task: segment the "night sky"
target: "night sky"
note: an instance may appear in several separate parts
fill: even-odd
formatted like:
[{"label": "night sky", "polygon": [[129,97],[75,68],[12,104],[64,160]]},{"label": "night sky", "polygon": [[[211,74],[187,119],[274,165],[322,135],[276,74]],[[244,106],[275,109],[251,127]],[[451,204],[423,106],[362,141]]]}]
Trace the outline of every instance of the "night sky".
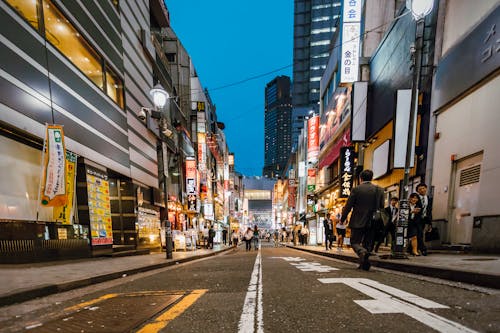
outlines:
[{"label": "night sky", "polygon": [[217,108],[218,120],[224,122],[226,126],[225,132],[230,151],[235,153],[236,170],[249,176],[262,174],[264,155],[264,86],[277,75],[292,75],[293,35],[293,0],[253,0],[249,1],[227,0],[165,0],[169,10],[172,27],[191,57],[203,87],[208,88],[211,97]]}]

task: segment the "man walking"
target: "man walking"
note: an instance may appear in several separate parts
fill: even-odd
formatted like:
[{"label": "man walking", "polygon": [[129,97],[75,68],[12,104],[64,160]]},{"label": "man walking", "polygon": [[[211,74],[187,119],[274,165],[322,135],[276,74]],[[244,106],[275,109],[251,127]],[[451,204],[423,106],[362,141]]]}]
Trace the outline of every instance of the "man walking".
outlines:
[{"label": "man walking", "polygon": [[346,220],[348,214],[352,211],[352,215],[350,219],[349,226],[351,230],[351,235],[350,239],[352,247],[360,259],[360,264],[359,268],[368,271],[371,266],[369,259],[370,251],[373,244],[373,233],[371,230],[373,213],[379,208],[383,208],[384,202],[383,189],[371,183],[374,173],[370,170],[363,170],[360,175],[361,184],[353,189],[342,212],[341,221],[343,224]]},{"label": "man walking", "polygon": [[333,238],[333,223],[331,219],[329,214],[327,214],[323,222],[324,226],[325,240],[325,245],[326,251],[328,251],[332,248]]}]

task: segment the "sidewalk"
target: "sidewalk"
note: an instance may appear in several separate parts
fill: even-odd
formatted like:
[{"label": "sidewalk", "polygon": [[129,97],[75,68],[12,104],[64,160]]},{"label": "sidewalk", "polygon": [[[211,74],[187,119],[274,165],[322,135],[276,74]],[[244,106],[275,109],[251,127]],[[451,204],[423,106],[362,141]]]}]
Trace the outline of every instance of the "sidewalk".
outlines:
[{"label": "sidewalk", "polygon": [[0,264],[0,306],[3,306],[78,288],[122,277],[124,274],[129,275],[165,267],[211,256],[230,250],[232,247],[216,245],[213,250],[201,249],[194,251],[173,252],[173,259],[166,259],[166,252],[153,254],[111,258],[106,257],[27,264]]},{"label": "sidewalk", "polygon": [[[372,266],[409,273],[433,277],[457,282],[461,282],[491,288],[500,289],[500,255],[493,255],[489,254],[481,255],[477,254],[445,253],[438,251],[434,252],[430,251],[428,256],[409,257],[408,259],[391,259],[389,249],[383,250],[382,247],[378,254],[370,257]],[[317,254],[338,259],[358,263],[358,257],[351,248],[345,248],[339,252],[335,247],[329,251],[325,251],[324,246],[294,246],[290,244],[284,244],[285,246],[299,250]]]}]

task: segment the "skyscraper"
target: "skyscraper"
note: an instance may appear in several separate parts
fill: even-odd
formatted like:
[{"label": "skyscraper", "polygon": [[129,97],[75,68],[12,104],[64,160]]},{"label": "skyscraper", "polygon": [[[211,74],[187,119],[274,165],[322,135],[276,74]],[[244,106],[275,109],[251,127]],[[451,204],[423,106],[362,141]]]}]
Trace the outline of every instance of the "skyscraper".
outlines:
[{"label": "skyscraper", "polygon": [[291,149],[291,112],[292,108],[290,91],[291,87],[291,82],[289,76],[278,76],[266,85],[265,92],[265,133],[264,162],[263,175],[272,178],[276,177],[286,165]]},{"label": "skyscraper", "polygon": [[292,123],[294,123],[294,133],[292,139],[292,145],[296,145],[303,118],[311,110],[318,112],[319,108],[318,103],[319,101],[320,81],[327,64],[331,48],[332,37],[336,29],[336,25],[340,17],[341,4],[341,0],[295,0],[294,5],[294,32],[293,75],[292,102],[293,106]]}]

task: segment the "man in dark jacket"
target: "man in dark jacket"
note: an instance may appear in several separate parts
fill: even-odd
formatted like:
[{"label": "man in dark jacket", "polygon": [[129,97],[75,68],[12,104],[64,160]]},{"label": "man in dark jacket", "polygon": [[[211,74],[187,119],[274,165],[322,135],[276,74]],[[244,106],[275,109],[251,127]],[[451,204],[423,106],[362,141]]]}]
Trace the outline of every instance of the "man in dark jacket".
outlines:
[{"label": "man in dark jacket", "polygon": [[354,188],[351,193],[343,210],[341,218],[341,222],[345,222],[352,209],[352,214],[349,223],[349,227],[351,230],[350,242],[352,247],[360,259],[360,268],[368,271],[371,266],[369,259],[370,251],[373,244],[373,233],[371,229],[372,223],[372,217],[375,210],[384,206],[384,202],[383,189],[371,183],[374,173],[370,170],[363,170],[360,175],[361,184]]},{"label": "man in dark jacket", "polygon": [[428,189],[426,183],[421,183],[417,185],[416,189],[419,196],[419,200],[417,203],[417,207],[421,208],[421,216],[422,216],[420,229],[417,235],[418,250],[425,256],[427,255],[427,249],[425,245],[424,240],[423,234],[428,230],[432,229],[432,199],[427,194]]},{"label": "man in dark jacket", "polygon": [[334,225],[333,227],[333,222],[331,219],[330,214],[327,214],[323,222],[324,227],[325,239],[325,250],[328,251],[332,248],[334,231],[333,232]]}]

